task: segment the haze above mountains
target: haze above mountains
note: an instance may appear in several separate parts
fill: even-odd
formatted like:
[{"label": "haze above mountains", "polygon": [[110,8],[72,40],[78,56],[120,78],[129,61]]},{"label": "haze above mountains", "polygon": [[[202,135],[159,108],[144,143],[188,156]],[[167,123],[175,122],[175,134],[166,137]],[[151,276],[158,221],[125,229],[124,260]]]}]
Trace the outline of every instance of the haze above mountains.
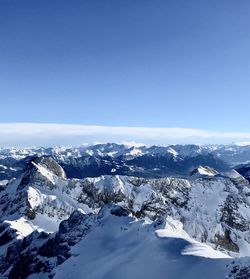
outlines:
[{"label": "haze above mountains", "polygon": [[85,125],[80,125],[48,123],[0,123],[0,146],[9,147],[15,146],[19,147],[34,146],[42,146],[47,147],[61,145],[77,146],[85,142],[115,142],[119,143],[126,142],[136,142],[143,143],[147,145],[153,145],[157,144],[161,145],[172,144],[230,144],[234,142],[250,142],[250,133],[233,131],[229,132],[223,131],[204,130],[191,128],[177,128],[171,127],[167,128],[161,127],[111,126]]}]

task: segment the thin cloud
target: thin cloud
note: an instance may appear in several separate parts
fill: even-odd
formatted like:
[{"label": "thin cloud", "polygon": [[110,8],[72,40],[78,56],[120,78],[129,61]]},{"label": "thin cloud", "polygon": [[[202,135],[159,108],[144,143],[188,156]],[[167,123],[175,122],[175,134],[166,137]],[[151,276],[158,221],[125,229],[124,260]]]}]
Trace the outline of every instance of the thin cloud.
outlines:
[{"label": "thin cloud", "polygon": [[137,127],[121,127],[99,126],[80,125],[58,124],[36,123],[0,123],[0,146],[21,146],[40,145],[48,146],[65,144],[68,145],[78,145],[84,142],[123,142],[142,142],[146,144],[191,143],[227,143],[239,141],[250,141],[250,133],[226,132],[215,132],[197,129],[181,128],[159,128]]}]

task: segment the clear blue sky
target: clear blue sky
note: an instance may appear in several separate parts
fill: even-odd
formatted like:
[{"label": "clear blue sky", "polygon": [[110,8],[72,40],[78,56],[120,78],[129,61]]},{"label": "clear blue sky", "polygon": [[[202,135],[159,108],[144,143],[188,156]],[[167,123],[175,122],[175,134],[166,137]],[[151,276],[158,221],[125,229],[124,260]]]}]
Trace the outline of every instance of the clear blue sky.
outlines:
[{"label": "clear blue sky", "polygon": [[92,125],[161,127],[179,127],[225,131],[250,132],[249,122],[250,114],[250,0],[235,1],[231,0],[150,0],[0,0],[0,122],[33,122],[68,123]]}]

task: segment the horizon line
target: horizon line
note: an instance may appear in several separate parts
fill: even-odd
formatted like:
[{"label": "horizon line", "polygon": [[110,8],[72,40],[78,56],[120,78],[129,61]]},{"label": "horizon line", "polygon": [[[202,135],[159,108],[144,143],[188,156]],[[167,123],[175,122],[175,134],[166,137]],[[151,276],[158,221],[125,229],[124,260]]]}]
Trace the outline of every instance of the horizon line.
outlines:
[{"label": "horizon line", "polygon": [[230,144],[238,142],[250,142],[250,133],[234,132],[221,132],[202,129],[171,127],[161,127],[111,126],[95,125],[73,124],[49,123],[15,122],[5,122],[0,124],[0,146],[17,146],[21,145],[32,146],[53,146],[68,145],[72,146],[81,145],[86,142],[90,143],[97,142],[108,142],[112,143],[125,142],[138,142],[147,145],[191,144]]}]

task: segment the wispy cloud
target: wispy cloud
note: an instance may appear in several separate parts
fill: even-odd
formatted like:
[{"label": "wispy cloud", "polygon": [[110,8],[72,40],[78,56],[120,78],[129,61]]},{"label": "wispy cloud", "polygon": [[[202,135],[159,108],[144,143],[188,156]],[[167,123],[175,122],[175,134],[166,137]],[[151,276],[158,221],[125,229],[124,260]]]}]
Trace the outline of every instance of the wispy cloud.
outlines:
[{"label": "wispy cloud", "polygon": [[19,146],[42,145],[46,146],[53,145],[67,144],[68,145],[78,145],[84,142],[93,142],[97,141],[106,142],[120,142],[124,141],[129,142],[134,141],[149,144],[187,143],[228,143],[236,141],[250,141],[250,133],[228,132],[216,132],[196,129],[182,128],[159,128],[137,127],[121,127],[99,126],[77,125],[37,123],[0,123],[0,146]]}]

